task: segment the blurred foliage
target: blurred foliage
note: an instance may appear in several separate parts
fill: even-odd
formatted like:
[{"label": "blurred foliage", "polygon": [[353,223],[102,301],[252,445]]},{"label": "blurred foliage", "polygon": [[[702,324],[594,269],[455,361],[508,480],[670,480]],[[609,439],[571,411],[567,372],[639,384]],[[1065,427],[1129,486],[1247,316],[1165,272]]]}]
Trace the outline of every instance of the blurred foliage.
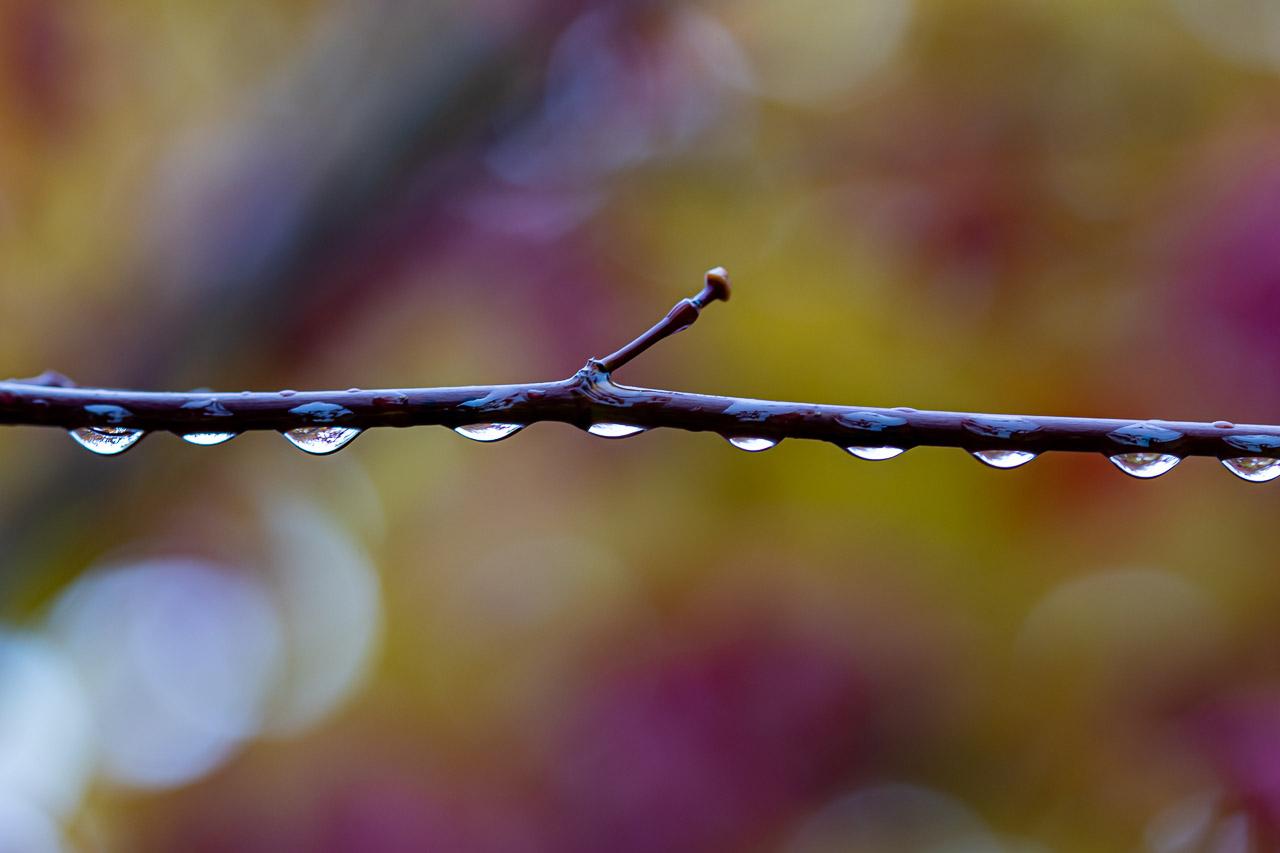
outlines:
[{"label": "blurred foliage", "polygon": [[[657,432],[616,444],[545,425],[496,446],[471,445],[441,430],[373,431],[334,459],[308,459],[265,433],[206,450],[154,435],[121,460],[92,459],[59,434],[10,429],[0,449],[0,565],[9,632],[0,652],[0,848],[26,850],[619,851],[1262,850],[1280,844],[1279,574],[1264,530],[1272,499],[1202,459],[1152,483],[1126,479],[1100,458],[1053,455],[1005,475],[951,451],[923,449],[874,465],[800,442],[748,457],[713,436]],[[626,370],[625,382],[768,398],[999,411],[1276,422],[1280,373],[1280,13],[1251,0],[666,2],[313,0],[195,3],[0,0],[0,365],[14,376],[56,367],[86,385],[246,388],[423,385],[558,378],[631,337],[721,263],[735,276],[735,300]]]}]

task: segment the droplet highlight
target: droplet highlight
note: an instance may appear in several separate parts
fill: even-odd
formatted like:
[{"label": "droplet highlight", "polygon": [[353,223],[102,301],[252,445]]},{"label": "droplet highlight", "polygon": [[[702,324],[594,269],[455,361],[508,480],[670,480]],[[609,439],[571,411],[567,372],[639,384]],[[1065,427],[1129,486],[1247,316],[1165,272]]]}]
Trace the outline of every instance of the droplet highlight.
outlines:
[{"label": "droplet highlight", "polygon": [[881,461],[890,459],[900,455],[905,452],[905,448],[890,446],[871,447],[867,446],[852,446],[844,448],[847,452],[860,459],[871,461]]},{"label": "droplet highlight", "polygon": [[212,446],[224,443],[236,437],[239,433],[231,432],[200,432],[198,433],[188,433],[181,436],[183,440],[194,445],[201,446]]},{"label": "droplet highlight", "polygon": [[1154,453],[1128,453],[1109,456],[1110,461],[1125,473],[1138,478],[1147,479],[1157,477],[1168,472],[1181,461],[1180,457],[1168,454]]},{"label": "droplet highlight", "polygon": [[748,452],[759,452],[768,450],[778,445],[779,441],[771,438],[747,436],[731,436],[726,438],[732,446]]},{"label": "droplet highlight", "polygon": [[1280,459],[1268,457],[1239,457],[1221,460],[1222,464],[1231,472],[1246,481],[1258,483],[1267,482],[1280,477]]},{"label": "droplet highlight", "polygon": [[645,427],[628,424],[614,423],[594,423],[586,429],[590,434],[606,438],[615,439],[629,437],[646,431]]},{"label": "droplet highlight", "polygon": [[1035,459],[1037,454],[1033,452],[1020,450],[995,450],[972,451],[973,458],[991,467],[999,469],[1010,469],[1019,467]]},{"label": "droplet highlight", "polygon": [[478,442],[495,442],[509,437],[524,428],[524,424],[506,423],[480,423],[459,426],[453,429],[459,435]]},{"label": "droplet highlight", "polygon": [[340,450],[360,434],[361,429],[332,426],[299,427],[283,433],[286,439],[305,452],[318,455],[330,454]]},{"label": "droplet highlight", "polygon": [[106,456],[117,455],[126,451],[139,441],[146,434],[141,430],[118,427],[99,426],[97,427],[86,427],[69,431],[72,438],[84,448],[96,454]]}]

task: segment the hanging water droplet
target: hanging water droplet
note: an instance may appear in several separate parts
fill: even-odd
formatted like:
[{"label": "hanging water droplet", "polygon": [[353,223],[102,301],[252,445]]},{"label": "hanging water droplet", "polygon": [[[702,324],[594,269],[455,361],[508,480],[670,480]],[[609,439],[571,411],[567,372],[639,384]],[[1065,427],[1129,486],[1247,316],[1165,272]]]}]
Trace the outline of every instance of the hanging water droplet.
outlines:
[{"label": "hanging water droplet", "polygon": [[220,444],[230,440],[238,435],[238,433],[232,432],[202,432],[198,433],[188,433],[181,436],[183,440],[195,445],[202,446],[211,446]]},{"label": "hanging water droplet", "polygon": [[141,430],[118,427],[99,426],[80,428],[69,432],[72,438],[83,447],[98,455],[117,455],[127,450],[139,441],[145,433]]},{"label": "hanging water droplet", "polygon": [[844,449],[857,458],[870,461],[881,461],[891,459],[905,452],[904,448],[889,446],[872,447],[868,446],[851,446]]},{"label": "hanging water droplet", "polygon": [[1154,453],[1128,453],[1110,456],[1109,459],[1121,470],[1132,476],[1145,479],[1157,477],[1169,471],[1181,461],[1180,457],[1168,454]]},{"label": "hanging water droplet", "polygon": [[1037,454],[1029,451],[1017,450],[1005,450],[995,449],[991,450],[975,451],[971,454],[979,461],[989,466],[1000,469],[1012,469],[1025,464],[1036,458]]},{"label": "hanging water droplet", "polygon": [[283,433],[286,439],[305,452],[320,455],[336,452],[352,441],[361,431],[361,429],[332,426],[299,427]]},{"label": "hanging water droplet", "polygon": [[779,441],[771,438],[746,436],[731,436],[726,438],[732,446],[748,452],[760,452],[776,447]]},{"label": "hanging water droplet", "polygon": [[588,432],[597,436],[614,439],[632,436],[646,431],[645,427],[627,424],[613,423],[596,423],[588,427]]},{"label": "hanging water droplet", "polygon": [[457,426],[454,431],[467,438],[481,442],[494,442],[508,437],[523,429],[525,425],[512,423],[481,423]]},{"label": "hanging water droplet", "polygon": [[1280,459],[1265,457],[1240,457],[1221,460],[1223,465],[1233,473],[1245,480],[1258,483],[1270,481],[1280,476]]}]

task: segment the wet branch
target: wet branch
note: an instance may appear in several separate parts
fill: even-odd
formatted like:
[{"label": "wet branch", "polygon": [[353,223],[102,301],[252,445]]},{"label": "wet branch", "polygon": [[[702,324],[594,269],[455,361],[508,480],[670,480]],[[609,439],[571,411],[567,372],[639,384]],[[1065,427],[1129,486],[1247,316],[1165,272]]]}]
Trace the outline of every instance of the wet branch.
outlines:
[{"label": "wet branch", "polygon": [[530,424],[547,421],[567,423],[606,437],[621,437],[656,428],[717,432],[745,450],[764,450],[787,438],[831,442],[865,459],[885,459],[918,445],[963,448],[994,467],[1013,468],[1046,451],[1096,452],[1108,456],[1125,471],[1144,478],[1165,472],[1185,456],[1217,457],[1243,478],[1262,482],[1280,473],[1280,426],[1117,419],[994,415],[769,401],[632,387],[614,383],[613,373],[663,339],[694,324],[703,308],[729,299],[728,275],[719,267],[707,273],[702,292],[677,304],[662,320],[633,341],[605,358],[592,359],[572,377],[560,381],[459,387],[297,392],[145,392],[81,387],[52,371],[35,378],[0,382],[0,424],[56,427],[68,430],[89,449],[110,455],[124,451],[148,432],[168,431],[197,444],[216,444],[249,430],[277,430],[311,453],[337,450],[363,430],[376,427],[445,426],[482,442],[505,438]]}]

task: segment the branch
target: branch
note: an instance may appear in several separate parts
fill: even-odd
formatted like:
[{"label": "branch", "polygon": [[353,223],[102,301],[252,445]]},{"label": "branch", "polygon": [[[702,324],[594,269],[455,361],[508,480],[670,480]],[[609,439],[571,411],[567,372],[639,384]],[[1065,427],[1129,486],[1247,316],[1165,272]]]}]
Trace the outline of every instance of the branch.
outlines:
[{"label": "branch", "polygon": [[0,424],[66,428],[84,447],[106,456],[125,452],[149,432],[171,432],[199,445],[219,444],[250,430],[277,430],[308,453],[333,453],[368,428],[443,425],[479,442],[505,439],[534,422],[565,422],[602,437],[620,438],[657,428],[717,432],[743,451],[767,450],[787,438],[830,442],[865,460],[884,460],[917,446],[960,447],[994,468],[1016,468],[1045,451],[1095,452],[1106,456],[1125,472],[1144,479],[1160,475],[1188,456],[1216,457],[1241,478],[1260,483],[1280,476],[1280,426],[1138,420],[999,415],[809,404],[716,396],[624,386],[613,382],[613,373],[663,339],[693,325],[705,306],[729,299],[729,280],[723,268],[707,272],[702,292],[677,304],[657,325],[609,356],[591,360],[569,379],[538,383],[436,388],[299,392],[180,393],[127,391],[81,387],[52,371],[30,379],[0,382]]}]

